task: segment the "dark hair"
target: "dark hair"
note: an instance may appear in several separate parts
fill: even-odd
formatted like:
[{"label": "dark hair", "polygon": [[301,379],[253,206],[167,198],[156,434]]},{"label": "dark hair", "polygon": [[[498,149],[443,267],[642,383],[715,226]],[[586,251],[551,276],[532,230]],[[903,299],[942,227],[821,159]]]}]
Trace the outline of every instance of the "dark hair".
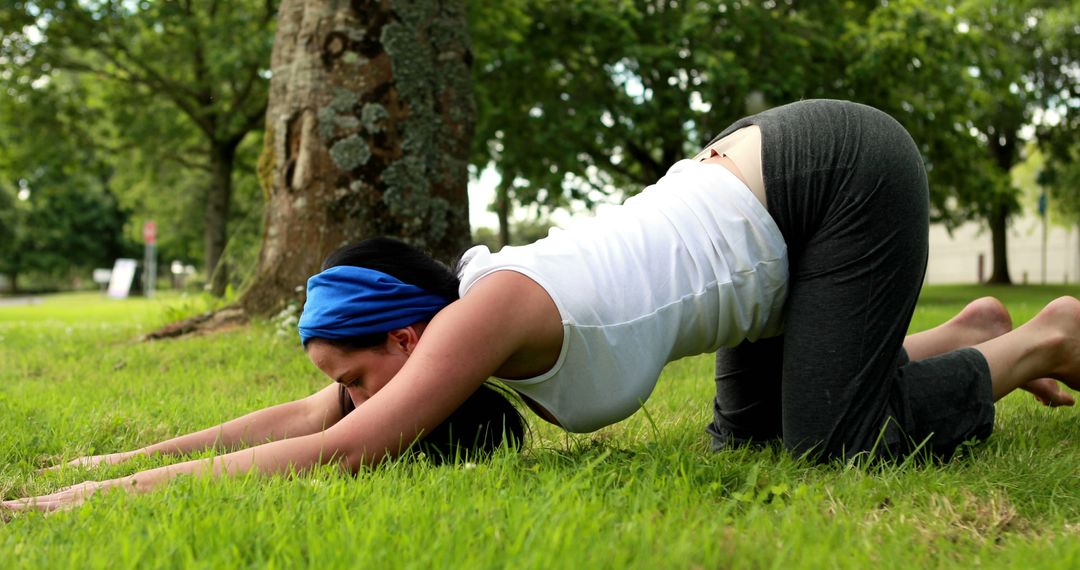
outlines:
[{"label": "dark hair", "polygon": [[[409,448],[408,454],[414,457],[422,455],[436,464],[468,459],[481,459],[490,455],[504,443],[518,449],[523,441],[526,428],[524,420],[513,404],[505,389],[494,384],[485,383],[475,392],[445,420]],[[356,409],[343,385],[339,395],[343,416]]]},{"label": "dark hair", "polygon": [[[512,403],[505,389],[486,382],[445,420],[411,448],[414,453],[422,452],[437,463],[462,458],[476,458],[489,455],[504,442],[518,448],[523,440],[526,427],[524,419]],[[450,268],[415,247],[396,239],[385,237],[375,237],[338,249],[325,259],[322,270],[340,266],[356,266],[383,272],[401,281],[418,287],[452,301],[458,299],[459,278]],[[342,339],[322,339],[327,343],[341,349],[350,351],[377,347],[385,344],[387,333],[377,333]],[[346,414],[352,410],[352,402],[342,388],[342,411]]]},{"label": "dark hair", "polygon": [[[441,263],[415,247],[399,240],[387,237],[374,237],[340,248],[328,256],[322,264],[322,270],[340,266],[353,266],[375,270],[389,275],[405,283],[413,285],[451,301],[459,299],[458,287],[460,282],[457,276],[447,265]],[[377,347],[385,342],[387,333],[374,333],[349,338],[326,341],[339,348],[353,350]]]}]

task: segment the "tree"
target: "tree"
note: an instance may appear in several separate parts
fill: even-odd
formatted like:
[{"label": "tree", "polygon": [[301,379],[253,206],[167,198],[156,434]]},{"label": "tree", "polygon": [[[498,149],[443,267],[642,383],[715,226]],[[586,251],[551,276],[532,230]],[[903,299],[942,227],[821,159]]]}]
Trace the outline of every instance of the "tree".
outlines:
[{"label": "tree", "polygon": [[989,283],[1011,283],[1007,261],[1007,226],[1010,215],[1017,210],[1016,197],[1018,191],[1013,187],[1009,173],[1020,160],[1023,144],[1021,130],[1031,123],[1035,111],[1046,102],[1045,94],[1033,77],[1036,66],[1034,55],[1043,38],[1037,25],[1041,11],[1035,10],[1039,2],[1012,2],[1003,4],[986,0],[972,0],[961,5],[957,12],[972,32],[972,42],[977,46],[973,69],[976,82],[971,119],[978,138],[984,145],[992,165],[996,166],[995,176],[999,190],[990,202],[990,213],[987,220],[992,236],[993,264]]},{"label": "tree", "polygon": [[[932,0],[784,2],[678,2],[647,0],[601,3],[583,1],[515,0],[496,4],[492,25],[482,25],[489,17],[486,12],[474,12],[478,37],[477,79],[481,116],[473,162],[478,169],[492,163],[503,175],[496,204],[504,229],[510,204],[538,202],[557,208],[572,200],[592,201],[603,196],[633,192],[657,179],[671,163],[696,151],[716,131],[738,117],[776,104],[809,97],[842,97],[878,106],[898,118],[920,144],[931,177],[931,204],[933,220],[951,225],[975,218],[987,221],[995,243],[993,281],[1007,282],[1006,223],[1018,204],[1008,173],[1019,157],[1019,136],[1049,99],[1046,78],[1076,64],[1061,53],[1056,73],[1039,75],[1037,62],[1044,39],[1044,18],[1053,1]],[[1062,35],[1075,38],[1073,13],[1056,18]]]},{"label": "tree", "polygon": [[22,255],[21,248],[23,241],[21,237],[24,227],[24,215],[22,211],[22,206],[17,198],[16,187],[8,184],[0,183],[0,273],[8,279],[10,291],[14,293],[18,291],[18,277],[21,271],[22,263]]},{"label": "tree", "polygon": [[539,202],[553,209],[575,200],[590,204],[607,196],[634,193],[659,178],[673,162],[693,154],[716,133],[737,118],[774,104],[809,97],[833,96],[844,93],[845,29],[862,22],[876,2],[824,1],[811,3],[685,2],[650,0],[595,2],[584,0],[481,0],[472,12],[477,48],[476,82],[481,117],[472,162],[478,168],[495,165],[502,177],[497,206],[505,239],[509,205]]},{"label": "tree", "polygon": [[1080,17],[1080,3],[1070,2],[1048,11],[1041,21],[1046,42],[1035,52],[1039,62],[1039,76],[1048,94],[1047,115],[1052,115],[1053,120],[1047,120],[1039,127],[1038,140],[1046,162],[1039,181],[1048,188],[1052,200],[1059,212],[1080,226],[1080,84],[1076,76],[1077,61],[1080,57],[1080,35],[1076,31],[1076,23]]},{"label": "tree", "polygon": [[157,124],[147,119],[147,113],[161,112],[163,102],[187,121],[158,147],[171,150],[171,156],[184,156],[193,132],[208,172],[204,219],[205,261],[208,273],[215,275],[214,293],[224,292],[226,271],[217,267],[227,241],[233,186],[233,173],[237,149],[248,133],[262,125],[266,102],[266,64],[269,54],[276,3],[272,0],[219,1],[169,0],[158,2],[73,2],[61,0],[16,1],[0,18],[0,28],[4,33],[4,57],[19,66],[18,71],[36,84],[53,76],[58,69],[72,71],[97,80],[107,80],[124,87],[112,94],[128,104],[111,106],[132,116],[117,128],[140,145],[154,145],[154,139],[140,140],[135,131],[139,125]]},{"label": "tree", "polygon": [[237,303],[247,314],[269,314],[299,296],[297,291],[331,251],[348,242],[378,233],[401,237],[445,260],[461,251],[469,240],[467,204],[468,149],[475,117],[470,72],[471,56],[463,0],[408,2],[404,0],[340,2],[328,0],[285,0],[281,6],[272,59],[272,76],[264,147],[258,168],[267,198],[263,238],[256,278]]},{"label": "tree", "polygon": [[1018,209],[1017,192],[1009,173],[1020,157],[1018,137],[1040,101],[1039,93],[1024,76],[1032,67],[1023,52],[1039,40],[1026,21],[1031,2],[1000,3],[972,0],[950,3],[933,0],[910,0],[889,3],[876,10],[853,42],[860,56],[851,63],[849,77],[856,97],[891,113],[911,132],[926,159],[931,191],[931,219],[951,227],[976,218],[986,221],[992,237],[992,269],[989,282],[1009,284],[1006,241],[1009,216]]},{"label": "tree", "polygon": [[58,81],[44,86],[7,90],[6,97],[0,100],[0,148],[5,149],[0,158],[0,272],[7,274],[12,290],[18,290],[21,277],[29,274],[40,278],[66,278],[95,267],[108,266],[126,250],[121,234],[127,215],[118,205],[109,188],[112,168],[96,154],[95,146],[82,144],[59,118],[67,114],[65,110],[80,98],[73,85]]}]

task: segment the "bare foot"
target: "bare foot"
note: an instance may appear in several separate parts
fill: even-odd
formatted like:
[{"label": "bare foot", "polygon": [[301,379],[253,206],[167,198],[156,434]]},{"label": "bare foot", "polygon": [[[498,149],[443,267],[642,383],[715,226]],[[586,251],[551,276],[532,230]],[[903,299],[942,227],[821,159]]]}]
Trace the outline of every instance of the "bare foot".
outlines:
[{"label": "bare foot", "polygon": [[[1012,329],[1011,319],[1004,305],[998,300],[992,297],[983,297],[970,303],[955,317],[945,324],[950,325],[952,333],[960,335],[967,341],[977,344],[1004,334]],[[1056,379],[1048,378],[1041,378],[1026,383],[1020,387],[1030,393],[1041,403],[1051,407],[1075,405],[1075,398],[1061,387]],[[1071,319],[1071,298],[1065,298],[1052,308],[1051,314],[1055,314],[1058,319]],[[1072,320],[1071,323],[1080,327],[1080,320]]]},{"label": "bare foot", "polygon": [[[998,300],[992,297],[984,297],[971,302],[952,319],[941,326],[956,348],[971,346],[996,338],[1012,330],[1012,321],[1004,305]],[[1053,407],[1075,405],[1075,400],[1073,396],[1061,388],[1057,380],[1050,378],[1041,378],[1026,383],[1020,387],[1033,394],[1040,403]],[[1042,316],[1047,322],[1068,319],[1070,302],[1063,300],[1052,307],[1048,305],[1049,312]],[[1075,322],[1080,327],[1080,320]]]},{"label": "bare foot", "polygon": [[1073,390],[1080,390],[1080,301],[1072,297],[1061,297],[1051,302],[1031,320],[1031,325],[1047,333],[1048,341],[1052,343],[1056,365],[1048,376],[1058,380]]},{"label": "bare foot", "polygon": [[1075,403],[1075,398],[1068,392],[1062,388],[1057,380],[1050,378],[1043,378],[1029,381],[1020,388],[1031,393],[1041,403],[1049,407],[1068,406],[1073,406]]},{"label": "bare foot", "polygon": [[982,297],[971,302],[967,305],[955,316],[944,324],[957,341],[961,347],[970,347],[1005,334],[1012,330],[1012,320],[1005,306],[997,299],[993,297]]},{"label": "bare foot", "polygon": [[963,348],[971,347],[1008,333],[1012,327],[1011,319],[1007,311],[1000,301],[991,297],[984,297],[971,302],[950,320],[934,328],[906,336],[903,345],[911,360],[917,361]]}]

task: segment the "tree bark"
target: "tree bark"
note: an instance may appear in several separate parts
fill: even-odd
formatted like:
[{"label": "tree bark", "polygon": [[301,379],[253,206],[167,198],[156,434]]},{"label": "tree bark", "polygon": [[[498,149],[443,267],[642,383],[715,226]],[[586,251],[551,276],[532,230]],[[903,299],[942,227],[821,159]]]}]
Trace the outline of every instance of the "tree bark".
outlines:
[{"label": "tree bark", "polygon": [[228,282],[228,265],[221,260],[228,240],[227,229],[231,206],[232,174],[237,144],[232,142],[216,143],[212,145],[210,157],[211,177],[206,206],[204,236],[207,274],[211,285],[211,294],[220,297],[224,295]]},{"label": "tree bark", "polygon": [[992,269],[991,274],[987,282],[994,284],[1012,284],[1008,269],[1007,248],[1008,210],[1006,206],[999,201],[994,207],[988,220],[992,239]]},{"label": "tree bark", "polygon": [[249,315],[269,315],[290,301],[301,301],[306,278],[319,270],[323,257],[343,245],[369,236],[388,235],[404,239],[444,260],[459,254],[469,242],[467,195],[467,159],[475,118],[464,0],[353,0],[283,0],[272,58],[272,72],[264,149],[258,167],[267,201],[264,234],[255,278],[238,302]]},{"label": "tree bark", "polygon": [[[1010,215],[1008,198],[996,197],[988,219],[992,240],[992,270],[988,282],[994,284],[1012,284],[1008,269],[1007,250],[1007,236],[1009,213]],[[999,125],[995,131],[1004,134],[999,138],[990,141],[990,153],[1002,174],[1005,180],[1009,180],[1009,174],[1018,157],[1016,150],[1016,137],[1014,133],[1018,132],[1019,124],[1014,128],[1003,127]]]},{"label": "tree bark", "polygon": [[511,202],[509,192],[512,182],[508,181],[504,178],[497,187],[496,204],[495,204],[498,221],[499,239],[501,247],[509,246],[511,241],[509,216],[511,207]]}]

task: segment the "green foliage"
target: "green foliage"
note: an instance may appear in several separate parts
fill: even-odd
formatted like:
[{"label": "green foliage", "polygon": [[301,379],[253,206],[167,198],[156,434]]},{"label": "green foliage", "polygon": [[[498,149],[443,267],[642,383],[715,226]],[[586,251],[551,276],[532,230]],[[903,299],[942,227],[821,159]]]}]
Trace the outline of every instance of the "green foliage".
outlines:
[{"label": "green foliage", "polygon": [[513,180],[510,196],[518,203],[538,202],[556,208],[576,199],[590,204],[606,195],[635,192],[659,178],[673,162],[693,154],[722,128],[751,111],[801,98],[842,94],[846,45],[841,40],[846,27],[862,22],[873,2],[816,2],[797,6],[790,3],[628,1],[610,2],[522,0],[474,5],[471,14],[476,56],[475,72],[480,113],[473,163],[480,168],[492,162],[505,179]]},{"label": "green foliage", "polygon": [[[604,197],[629,194],[654,181],[675,161],[695,153],[710,137],[735,119],[771,106],[813,96],[851,99],[880,107],[899,119],[918,142],[930,173],[932,219],[952,226],[968,220],[989,219],[1016,210],[1016,192],[1007,173],[1020,157],[1021,133],[1041,109],[1050,108],[1071,118],[1058,130],[1062,137],[1076,134],[1077,2],[966,0],[927,0],[783,2],[628,0],[613,2],[517,0],[473,3],[471,17],[476,56],[475,76],[481,117],[472,161],[479,169],[492,164],[510,184],[508,193],[513,202],[559,208],[576,199],[588,204]],[[1061,152],[1060,168],[1077,163]]]},{"label": "green foliage", "polygon": [[[519,220],[514,221],[510,228],[510,237],[508,245],[517,246],[529,244],[547,236],[549,231],[557,225],[548,218],[542,218]],[[473,232],[473,244],[486,245],[491,251],[497,251],[503,246],[496,231],[490,228],[480,227]]]},{"label": "green foliage", "polygon": [[[486,463],[433,466],[422,461],[392,463],[351,477],[328,468],[296,477],[183,478],[150,495],[105,494],[70,512],[19,517],[0,528],[0,558],[5,568],[83,567],[556,568],[896,568],[963,567],[1072,569],[1080,559],[1080,497],[1077,493],[1080,431],[1076,410],[1039,408],[1026,394],[1010,396],[1000,404],[995,435],[951,462],[872,466],[840,463],[818,467],[793,458],[776,447],[710,453],[702,429],[711,413],[711,358],[688,358],[668,366],[644,413],[592,435],[566,435],[535,420],[527,448],[521,454],[501,453]],[[160,322],[162,308],[178,301],[112,301],[80,295],[53,298],[32,306],[0,310],[0,493],[5,498],[50,491],[87,479],[115,477],[176,460],[154,457],[112,467],[34,474],[36,467],[87,453],[127,450],[311,392],[326,384],[290,336],[280,339],[267,323],[222,334],[151,343],[130,343],[131,336]],[[988,294],[1004,294],[1018,324],[1063,290],[1056,288],[933,287],[923,292],[913,329],[932,327],[957,311],[967,300]]]},{"label": "green foliage", "polygon": [[131,251],[120,234],[128,215],[119,205],[109,186],[113,171],[93,145],[85,145],[62,117],[78,98],[77,87],[56,81],[37,88],[8,89],[8,98],[0,99],[0,125],[6,126],[0,133],[0,147],[5,149],[0,164],[0,268],[17,287],[21,278],[31,277],[36,287],[55,286],[56,279],[80,275],[89,282],[89,270],[95,267],[111,267],[113,259]]},{"label": "green foliage", "polygon": [[[0,16],[0,88],[20,90],[29,106],[41,106],[46,86],[64,84],[73,105],[58,111],[57,118],[68,126],[64,136],[96,149],[99,159],[111,167],[110,189],[123,206],[135,213],[125,232],[130,239],[138,239],[143,222],[154,218],[161,229],[160,250],[164,259],[207,262],[218,257],[230,232],[225,228],[229,221],[246,220],[262,208],[253,172],[256,152],[242,148],[247,133],[261,128],[266,104],[268,69],[276,2],[255,0],[224,2],[173,0],[158,2],[75,2],[39,0],[11,3]],[[243,229],[256,237],[241,236],[247,244],[258,239],[259,227],[246,224]],[[239,176],[232,182],[232,157],[239,145]],[[33,136],[26,130],[16,142],[24,146]],[[233,197],[233,185],[245,195]],[[221,205],[208,209],[207,202]]]},{"label": "green foliage", "polygon": [[1053,83],[1062,81],[1061,76],[1045,72],[1041,66],[1049,55],[1044,46],[1049,35],[1046,2],[1030,1],[1002,3],[985,0],[954,2],[912,0],[891,2],[875,11],[858,41],[860,56],[852,68],[854,84],[861,97],[892,113],[909,129],[927,157],[935,219],[950,224],[994,215],[996,207],[1016,212],[1018,189],[1012,185],[1008,173],[1021,157],[1023,128],[1031,124],[1037,112],[1056,103]]},{"label": "green foliage", "polygon": [[931,183],[932,214],[935,220],[954,225],[973,218],[989,216],[991,201],[984,198],[1007,190],[993,168],[986,165],[989,157],[982,143],[971,133],[975,126],[969,112],[971,94],[975,87],[971,73],[973,63],[955,30],[959,19],[954,12],[939,3],[900,1],[875,10],[864,27],[853,31],[852,38],[860,56],[850,65],[850,76],[853,88],[860,98],[894,115],[912,134],[926,158],[926,164]]},{"label": "green foliage", "polygon": [[1048,10],[1040,25],[1044,31],[1045,42],[1039,49],[1040,72],[1049,96],[1048,111],[1057,117],[1057,123],[1049,121],[1040,128],[1038,136],[1039,145],[1046,158],[1045,168],[1040,177],[1040,183],[1048,187],[1053,203],[1074,224],[1080,223],[1080,111],[1080,82],[1076,72],[1077,62],[1080,57],[1080,30],[1076,29],[1080,17],[1080,2],[1064,2],[1055,8]]}]

